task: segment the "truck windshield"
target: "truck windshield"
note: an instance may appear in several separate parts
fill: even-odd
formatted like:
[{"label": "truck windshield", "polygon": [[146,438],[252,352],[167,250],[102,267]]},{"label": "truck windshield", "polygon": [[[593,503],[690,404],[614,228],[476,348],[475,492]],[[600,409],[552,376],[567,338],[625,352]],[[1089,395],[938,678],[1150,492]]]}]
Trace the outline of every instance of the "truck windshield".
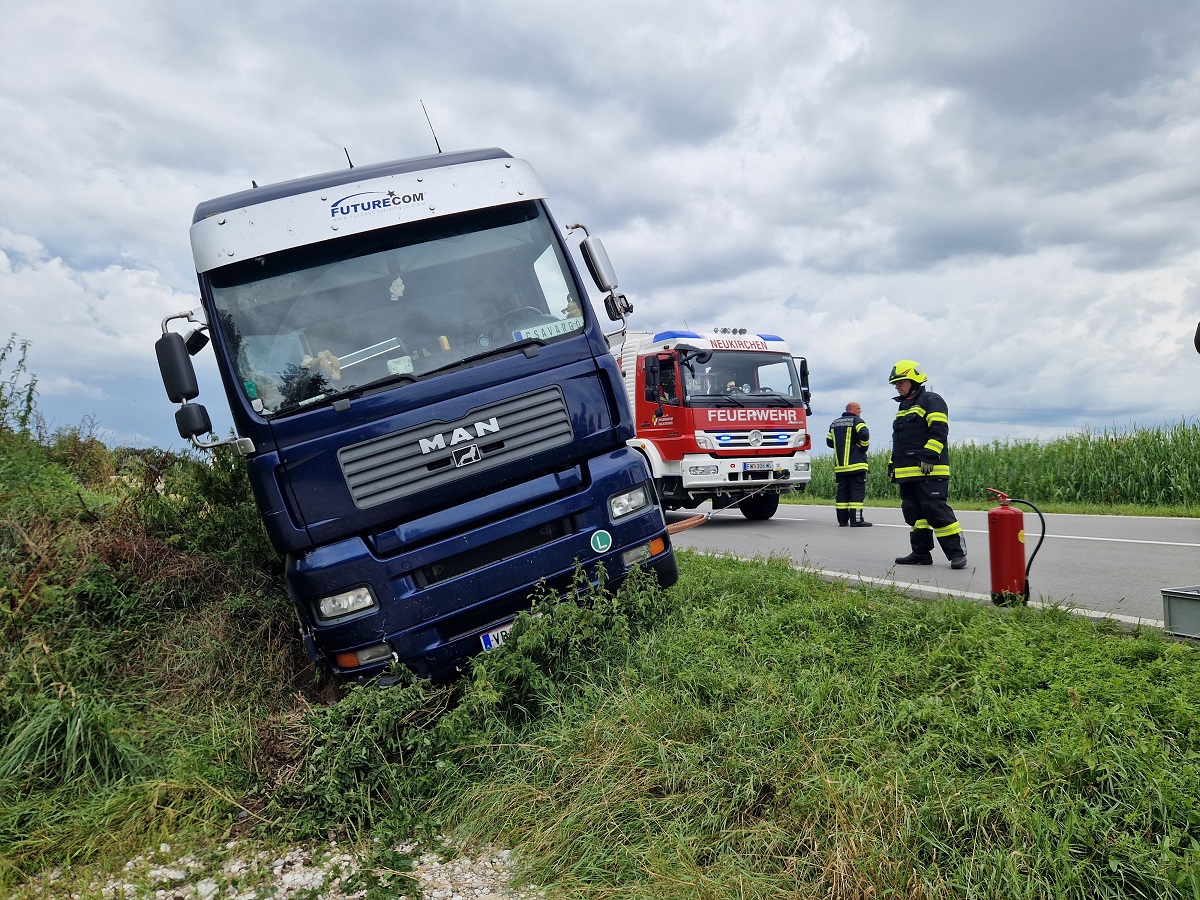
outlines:
[{"label": "truck windshield", "polygon": [[735,405],[802,405],[801,386],[792,358],[785,354],[741,351],[713,351],[707,362],[702,364],[694,359],[684,361],[682,368],[683,396],[688,406]]},{"label": "truck windshield", "polygon": [[269,418],[366,387],[436,377],[461,361],[532,341],[553,342],[584,329],[584,311],[552,224],[538,203],[528,202],[370,231],[237,263],[208,273],[218,321],[238,381],[254,409]]}]

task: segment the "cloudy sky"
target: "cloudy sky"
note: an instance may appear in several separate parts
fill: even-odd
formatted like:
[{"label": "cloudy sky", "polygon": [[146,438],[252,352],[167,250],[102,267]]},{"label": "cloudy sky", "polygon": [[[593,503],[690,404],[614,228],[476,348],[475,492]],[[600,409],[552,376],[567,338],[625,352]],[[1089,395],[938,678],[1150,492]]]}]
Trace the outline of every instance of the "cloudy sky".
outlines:
[{"label": "cloudy sky", "polygon": [[[885,376],[894,360],[915,357],[951,406],[952,441],[1036,437],[1179,421],[1200,413],[1200,360],[1191,344],[1200,309],[1200,10],[1194,0],[1010,0],[1004,4],[935,0],[716,0],[565,3],[546,0],[378,0],[172,3],[152,0],[0,2],[0,346],[10,333],[29,342],[41,410],[52,429],[83,424],[114,445],[180,446],[153,358],[161,318],[198,303],[187,232],[197,202],[236,190],[344,167],[344,146],[358,165],[435,152],[423,100],[444,150],[497,146],[530,161],[543,177],[559,222],[581,221],[604,240],[641,329],[736,327],[782,335],[810,359],[819,431],[853,398],[882,437],[894,410]],[[216,376],[205,367],[202,394],[220,431],[230,428]]]}]

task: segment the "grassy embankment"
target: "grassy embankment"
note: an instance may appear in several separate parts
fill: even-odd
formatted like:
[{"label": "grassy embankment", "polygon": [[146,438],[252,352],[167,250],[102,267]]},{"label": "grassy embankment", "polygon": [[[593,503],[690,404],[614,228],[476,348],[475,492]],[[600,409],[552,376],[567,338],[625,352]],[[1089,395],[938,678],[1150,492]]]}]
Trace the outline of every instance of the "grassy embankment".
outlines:
[{"label": "grassy embankment", "polygon": [[[538,604],[544,615],[520,624],[511,645],[480,660],[471,678],[442,689],[419,683],[337,692],[303,660],[275,561],[258,526],[239,461],[219,455],[214,466],[157,452],[111,451],[76,429],[37,439],[30,430],[33,409],[0,381],[0,616],[4,667],[0,704],[0,890],[15,894],[36,873],[66,866],[60,887],[111,870],[160,842],[220,856],[225,840],[340,839],[361,842],[374,868],[359,880],[375,897],[398,896],[405,861],[386,849],[394,838],[444,833],[511,846],[555,895],[590,897],[1196,897],[1200,886],[1200,650],[1149,631],[1128,633],[1060,612],[910,600],[885,591],[828,584],[777,561],[746,563],[684,555],[682,583],[667,593],[639,583],[617,595]],[[248,887],[246,874],[221,876],[218,886]]]},{"label": "grassy embankment", "polygon": [[[985,445],[953,445],[951,453],[951,500],[957,507],[983,509],[997,505],[987,488],[1000,490],[1011,496],[1031,501],[1045,512],[1059,512],[1175,516],[1200,515],[1200,424],[1184,422],[1159,428],[1125,431],[1091,431],[1043,442],[1028,440],[1007,440]],[[887,450],[881,449],[869,454],[867,504],[898,506],[897,489],[886,477]],[[823,503],[832,501],[835,491],[832,456],[826,455],[814,459],[813,479],[806,494],[789,496],[793,502]],[[884,448],[890,435],[883,433],[872,442]]]}]

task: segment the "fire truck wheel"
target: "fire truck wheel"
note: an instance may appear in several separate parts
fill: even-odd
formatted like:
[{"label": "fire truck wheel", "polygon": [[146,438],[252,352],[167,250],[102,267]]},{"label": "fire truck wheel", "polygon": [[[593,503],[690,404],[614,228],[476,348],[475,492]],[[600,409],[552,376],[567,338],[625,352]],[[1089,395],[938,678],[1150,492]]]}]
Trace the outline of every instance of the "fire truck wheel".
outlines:
[{"label": "fire truck wheel", "polygon": [[779,494],[772,492],[760,494],[745,498],[739,502],[739,507],[743,515],[750,520],[757,521],[770,519],[778,509],[779,503]]}]

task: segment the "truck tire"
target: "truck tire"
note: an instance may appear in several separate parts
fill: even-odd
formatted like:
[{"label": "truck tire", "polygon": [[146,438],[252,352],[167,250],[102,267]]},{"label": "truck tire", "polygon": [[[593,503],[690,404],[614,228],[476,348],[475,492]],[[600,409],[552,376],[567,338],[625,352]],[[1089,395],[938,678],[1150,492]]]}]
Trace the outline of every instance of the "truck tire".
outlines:
[{"label": "truck tire", "polygon": [[746,519],[754,521],[768,520],[775,514],[779,505],[779,493],[771,492],[746,497],[740,501],[739,508]]}]

